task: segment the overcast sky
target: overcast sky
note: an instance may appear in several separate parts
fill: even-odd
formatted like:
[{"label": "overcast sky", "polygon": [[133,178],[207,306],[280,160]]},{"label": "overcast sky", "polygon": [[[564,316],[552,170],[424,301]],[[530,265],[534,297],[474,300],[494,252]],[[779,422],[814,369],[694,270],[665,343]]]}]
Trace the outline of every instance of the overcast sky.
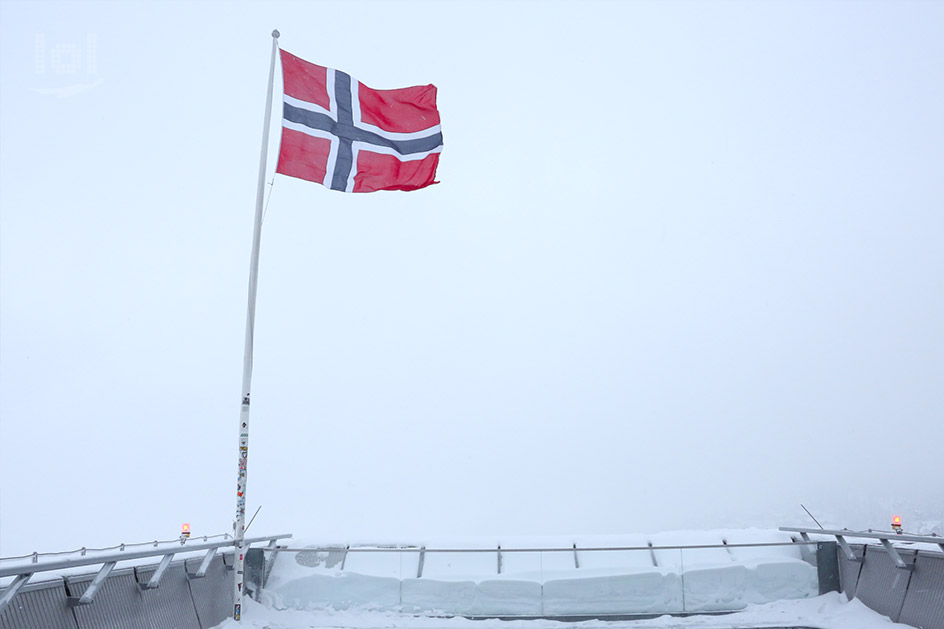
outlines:
[{"label": "overcast sky", "polygon": [[[833,525],[887,528],[893,511],[927,528],[944,512],[944,2],[568,2],[106,3],[1,2],[0,17],[0,555],[175,537],[185,521],[199,534],[230,531],[235,509],[239,401],[250,245],[272,28],[281,30],[281,47],[309,61],[343,70],[373,88],[437,84],[445,145],[437,185],[417,192],[347,195],[276,175],[262,235],[248,483],[248,515],[263,507],[251,531],[346,542],[448,535],[593,534],[758,525],[810,524],[799,503]],[[272,182],[279,135],[277,105],[267,168]]]}]

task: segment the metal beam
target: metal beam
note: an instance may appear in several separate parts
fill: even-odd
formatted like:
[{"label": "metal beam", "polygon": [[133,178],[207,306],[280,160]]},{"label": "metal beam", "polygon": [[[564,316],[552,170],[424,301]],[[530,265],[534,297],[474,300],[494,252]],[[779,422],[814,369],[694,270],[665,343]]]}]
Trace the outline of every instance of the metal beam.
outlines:
[{"label": "metal beam", "polygon": [[863,557],[856,556],[854,552],[851,548],[848,543],[845,539],[843,535],[837,534],[835,536],[847,560],[855,562],[863,562]]},{"label": "metal beam", "polygon": [[[607,547],[544,547],[502,548],[502,553],[574,552],[617,551],[644,551],[649,550],[649,546],[609,546]],[[782,547],[806,545],[806,542],[787,541],[783,542],[748,543],[673,545],[665,545],[651,547],[657,550],[736,548]],[[491,549],[479,548],[452,548],[400,547],[393,550],[404,553],[411,552],[420,553],[421,557],[427,553],[472,553],[495,552]],[[273,549],[261,548],[265,552],[336,552],[338,547],[309,547],[297,548],[289,546],[279,546]],[[383,547],[351,547],[347,552],[382,553],[390,553],[392,549]],[[816,541],[808,543],[814,545]]]},{"label": "metal beam", "polygon": [[69,604],[73,606],[80,605],[86,605],[92,603],[95,596],[106,579],[117,563],[116,561],[111,561],[103,564],[101,568],[87,588],[81,597],[69,596],[67,599]]},{"label": "metal beam", "polygon": [[417,573],[417,578],[421,578],[423,573],[424,566],[425,560],[425,554],[426,548],[422,547],[418,549],[419,555]]},{"label": "metal beam", "polygon": [[175,554],[171,553],[170,554],[164,555],[158,567],[152,575],[149,581],[146,584],[138,583],[139,588],[143,591],[158,588],[162,577],[172,560]]},{"label": "metal beam", "polygon": [[32,575],[32,573],[19,574],[8,587],[2,598],[0,598],[0,614],[13,599],[19,591],[26,583]]},{"label": "metal beam", "polygon": [[208,550],[203,559],[196,573],[187,572],[187,577],[192,579],[205,577],[216,552],[215,548]]},{"label": "metal beam", "polygon": [[890,542],[888,539],[879,539],[898,569],[913,571],[915,566],[912,564],[906,564],[898,552]]}]

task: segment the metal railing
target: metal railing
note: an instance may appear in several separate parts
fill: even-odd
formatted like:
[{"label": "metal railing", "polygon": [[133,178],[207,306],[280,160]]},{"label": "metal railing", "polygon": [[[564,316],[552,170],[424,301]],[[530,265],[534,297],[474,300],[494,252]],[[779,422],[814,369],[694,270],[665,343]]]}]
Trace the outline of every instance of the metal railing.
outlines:
[{"label": "metal railing", "polygon": [[[235,542],[228,533],[200,538],[169,540],[163,543],[180,543],[181,548],[159,548],[160,541],[118,545],[101,549],[82,548],[77,550],[51,553],[34,553],[30,555],[0,559],[0,577],[15,577],[0,599],[0,614],[34,574],[94,565],[102,565],[81,597],[68,597],[69,605],[86,605],[91,603],[98,591],[118,562],[161,556],[160,563],[148,582],[138,584],[141,590],[155,589],[159,586],[162,577],[176,554],[202,551],[206,552],[197,571],[187,574],[189,578],[203,578],[218,549],[236,546]],[[246,538],[246,546],[256,543],[267,542],[273,547],[278,540],[292,538],[291,533],[273,536]],[[51,557],[79,553],[80,556],[41,562],[39,557]],[[31,558],[30,563],[15,563],[11,565],[2,565],[11,561]],[[210,542],[205,540],[224,536],[224,541]],[[142,546],[152,546],[146,550],[128,550]],[[94,556],[87,555],[89,551],[95,552]]]},{"label": "metal railing", "polygon": [[[823,575],[818,574],[822,556],[824,570],[830,569],[823,547],[836,547],[832,542],[788,540],[739,543],[720,542],[658,545],[650,541],[634,545],[542,545],[509,547],[502,545],[468,547],[373,544],[278,545],[258,549],[275,575],[281,570],[273,555],[285,553],[294,556],[294,563],[317,570],[318,580],[352,573],[360,576],[319,589],[314,583],[287,593],[280,593],[281,579],[273,592],[288,607],[369,605],[379,609],[406,609],[412,613],[489,618],[627,619],[665,614],[720,613],[741,609],[739,605],[719,602],[706,591],[705,584],[714,569],[734,568],[747,581],[734,586],[736,595],[750,601],[765,596],[764,573],[756,571],[755,562],[781,561],[798,597],[815,596],[823,586]],[[586,588],[599,588],[600,579],[615,579],[609,599],[603,602],[585,598]],[[434,583],[452,581],[459,579],[444,593]],[[367,578],[383,579],[362,590]],[[811,567],[802,571],[793,561],[801,561]],[[489,581],[484,591],[479,579]],[[639,588],[649,588],[643,596]],[[266,589],[265,578],[259,587]],[[515,592],[512,598],[503,592]]]},{"label": "metal railing", "polygon": [[507,553],[574,553],[574,569],[580,569],[579,552],[648,551],[653,567],[659,567],[655,552],[677,550],[682,553],[687,550],[748,548],[794,546],[807,547],[817,544],[807,539],[803,541],[744,543],[729,543],[725,541],[719,544],[662,545],[656,546],[650,543],[645,546],[623,546],[579,547],[575,544],[569,547],[538,547],[510,548],[499,545],[495,548],[428,548],[424,546],[330,546],[295,548],[287,546],[272,545],[261,550],[265,552],[324,553],[340,553],[342,557],[342,569],[348,553],[383,553],[398,552],[419,554],[417,577],[422,577],[425,555],[440,553],[458,553],[462,554],[477,553],[497,554],[497,573],[502,574],[503,555]]},{"label": "metal railing", "polygon": [[796,541],[733,544],[731,543],[692,545],[666,545],[587,547],[546,547],[512,548],[501,547],[489,548],[432,548],[412,546],[332,546],[296,548],[278,545],[264,549],[265,551],[288,552],[374,552],[382,553],[397,552],[446,553],[542,552],[629,551],[716,549],[748,547],[805,546],[817,543],[811,540]]},{"label": "metal railing", "polygon": [[98,548],[81,547],[77,549],[64,551],[42,552],[34,552],[26,555],[5,557],[0,558],[0,563],[21,559],[31,559],[33,563],[38,563],[40,557],[46,557],[68,555],[77,553],[84,556],[89,552],[101,552],[111,550],[125,551],[126,548],[130,548],[148,546],[156,547],[161,544],[176,544],[185,545],[189,542],[201,539],[205,542],[214,538],[232,539],[232,535],[228,533],[199,536],[191,538],[181,537],[168,540],[156,540],[145,542],[127,544],[123,543],[113,546]]},{"label": "metal railing", "polygon": [[793,527],[780,527],[779,531],[800,533],[803,541],[809,541],[811,534],[831,536],[835,537],[846,559],[855,562],[862,562],[862,557],[856,556],[845,537],[864,539],[874,539],[880,542],[894,562],[897,568],[910,571],[914,569],[914,564],[906,563],[893,545],[892,540],[899,542],[911,542],[935,544],[944,552],[944,538],[935,535],[929,536],[921,536],[891,532],[870,531],[835,530]]}]

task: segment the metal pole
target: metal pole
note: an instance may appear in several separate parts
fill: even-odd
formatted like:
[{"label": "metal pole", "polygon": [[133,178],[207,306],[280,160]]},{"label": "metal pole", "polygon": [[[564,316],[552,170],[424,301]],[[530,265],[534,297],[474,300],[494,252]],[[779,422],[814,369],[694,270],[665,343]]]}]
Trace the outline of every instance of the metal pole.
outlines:
[{"label": "metal pole", "polygon": [[253,351],[253,337],[258,268],[263,208],[264,189],[273,91],[274,70],[279,34],[277,29],[272,32],[273,38],[260,160],[251,256],[245,338],[240,419],[236,513],[234,524],[235,557],[234,584],[234,604],[233,619],[239,622],[241,618],[241,606],[244,577],[244,556],[245,516],[249,429],[250,397]]}]

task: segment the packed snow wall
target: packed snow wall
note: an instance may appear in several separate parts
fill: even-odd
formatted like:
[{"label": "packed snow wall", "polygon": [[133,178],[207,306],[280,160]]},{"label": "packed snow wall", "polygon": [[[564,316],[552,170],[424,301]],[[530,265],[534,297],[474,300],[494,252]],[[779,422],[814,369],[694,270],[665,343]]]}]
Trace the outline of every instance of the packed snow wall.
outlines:
[{"label": "packed snow wall", "polygon": [[[816,545],[759,545],[790,542],[790,537],[775,531],[747,531],[672,533],[646,537],[590,538],[571,540],[517,540],[514,546],[478,542],[454,552],[442,552],[431,547],[403,549],[375,547],[300,550],[296,552],[280,552],[272,559],[261,600],[276,607],[303,609],[343,609],[358,608],[428,614],[507,617],[591,617],[727,611],[742,609],[748,604],[811,597],[821,593],[816,564]],[[534,546],[567,550],[516,552]],[[437,543],[437,548],[456,547]]]}]

